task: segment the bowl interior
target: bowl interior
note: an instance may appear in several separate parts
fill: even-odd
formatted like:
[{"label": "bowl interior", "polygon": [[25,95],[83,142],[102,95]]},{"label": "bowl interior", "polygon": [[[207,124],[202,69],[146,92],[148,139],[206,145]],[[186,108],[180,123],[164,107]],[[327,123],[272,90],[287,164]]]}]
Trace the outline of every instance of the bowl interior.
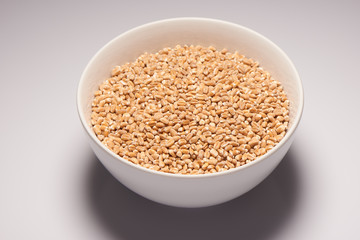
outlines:
[{"label": "bowl interior", "polygon": [[296,70],[291,62],[284,52],[273,43],[259,34],[247,28],[234,24],[217,20],[193,18],[186,18],[182,19],[177,19],[165,20],[140,26],[121,35],[111,41],[101,49],[97,53],[88,64],[81,78],[78,93],[78,108],[80,116],[89,134],[94,138],[96,138],[90,127],[91,105],[94,92],[103,81],[110,76],[111,71],[114,66],[123,64],[130,61],[134,61],[138,56],[145,52],[155,52],[165,47],[173,47],[178,44],[181,45],[191,45],[213,46],[220,50],[226,48],[232,52],[238,51],[241,54],[258,61],[263,68],[269,72],[274,78],[282,83],[290,101],[290,120],[288,133],[294,130],[300,118],[302,108],[303,96],[301,83]]}]

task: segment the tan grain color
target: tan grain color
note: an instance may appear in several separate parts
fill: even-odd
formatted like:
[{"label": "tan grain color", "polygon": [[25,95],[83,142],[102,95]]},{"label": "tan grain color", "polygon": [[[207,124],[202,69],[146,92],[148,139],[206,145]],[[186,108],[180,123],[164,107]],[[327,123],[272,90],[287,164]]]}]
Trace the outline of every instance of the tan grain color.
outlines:
[{"label": "tan grain color", "polygon": [[173,48],[165,48],[155,54],[145,53],[132,62],[114,68],[111,72],[112,76],[104,81],[95,93],[92,108],[91,123],[95,134],[104,145],[121,157],[131,162],[153,170],[176,174],[201,174],[219,172],[244,165],[263,155],[270,150],[285,136],[289,118],[289,102],[281,84],[275,80],[253,60],[237,53],[231,53],[224,49],[218,52],[214,47],[190,46],[177,46]]}]

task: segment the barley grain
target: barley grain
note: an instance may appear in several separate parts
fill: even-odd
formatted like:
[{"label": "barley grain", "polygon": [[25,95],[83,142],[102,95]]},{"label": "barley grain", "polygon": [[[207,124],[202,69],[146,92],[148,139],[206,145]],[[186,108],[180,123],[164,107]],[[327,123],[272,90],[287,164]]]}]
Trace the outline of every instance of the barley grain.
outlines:
[{"label": "barley grain", "polygon": [[226,50],[218,51],[213,47],[189,46],[177,46],[173,48],[166,48],[154,54],[145,53],[133,62],[114,67],[109,78],[104,81],[95,92],[92,107],[91,122],[94,132],[100,141],[113,152],[135,164],[154,170],[176,174],[203,174],[223,171],[249,163],[273,148],[285,135],[289,120],[289,101],[280,83],[272,78],[270,74],[261,68],[257,62],[237,53],[231,53]]}]

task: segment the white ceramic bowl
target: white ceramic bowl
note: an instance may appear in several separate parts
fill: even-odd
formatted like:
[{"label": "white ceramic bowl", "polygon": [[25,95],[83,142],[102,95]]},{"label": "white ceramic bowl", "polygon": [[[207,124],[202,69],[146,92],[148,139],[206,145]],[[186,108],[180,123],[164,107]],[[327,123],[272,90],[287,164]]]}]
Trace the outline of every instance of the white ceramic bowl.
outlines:
[{"label": "white ceramic bowl", "polygon": [[[303,88],[297,72],[291,61],[282,50],[266,38],[250,29],[231,23],[213,19],[195,18],[177,18],[153,22],[133,29],[122,34],[111,41],[98,51],[88,64],[81,77],[78,89],[77,102],[80,119],[89,138],[90,144],[97,157],[113,176],[130,189],[139,194],[154,201],[168,205],[182,207],[203,207],[222,203],[235,198],[245,193],[254,187],[267,177],[280,162],[288,150],[293,140],[295,131],[301,118],[303,106]],[[278,145],[266,154],[254,161],[243,166],[223,172],[201,175],[185,175],[164,173],[147,169],[123,159],[109,150],[100,142],[92,131],[90,123],[91,105],[93,94],[101,82],[110,76],[111,71],[114,66],[135,60],[138,56],[145,52],[155,52],[165,47],[173,47],[178,44],[214,46],[218,49],[226,48],[230,51],[236,51],[258,61],[263,68],[271,73],[273,77],[282,83],[290,101],[290,120],[288,132]]]}]

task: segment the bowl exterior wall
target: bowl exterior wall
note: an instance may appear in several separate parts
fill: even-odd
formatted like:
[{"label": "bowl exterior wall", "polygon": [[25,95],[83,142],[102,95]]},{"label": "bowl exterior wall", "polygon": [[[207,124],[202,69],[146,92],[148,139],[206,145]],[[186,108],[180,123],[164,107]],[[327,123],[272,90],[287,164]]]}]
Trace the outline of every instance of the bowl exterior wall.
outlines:
[{"label": "bowl exterior wall", "polygon": [[275,168],[280,162],[288,150],[293,140],[293,136],[284,144],[265,160],[239,170],[232,170],[228,173],[206,177],[170,177],[166,174],[157,174],[152,172],[137,168],[116,159],[102,148],[94,141],[90,140],[90,144],[96,155],[101,162],[110,173],[119,181],[128,188],[142,196],[153,201],[172,206],[179,207],[204,207],[219,204],[233,199],[245,193],[253,188],[265,179]]}]

